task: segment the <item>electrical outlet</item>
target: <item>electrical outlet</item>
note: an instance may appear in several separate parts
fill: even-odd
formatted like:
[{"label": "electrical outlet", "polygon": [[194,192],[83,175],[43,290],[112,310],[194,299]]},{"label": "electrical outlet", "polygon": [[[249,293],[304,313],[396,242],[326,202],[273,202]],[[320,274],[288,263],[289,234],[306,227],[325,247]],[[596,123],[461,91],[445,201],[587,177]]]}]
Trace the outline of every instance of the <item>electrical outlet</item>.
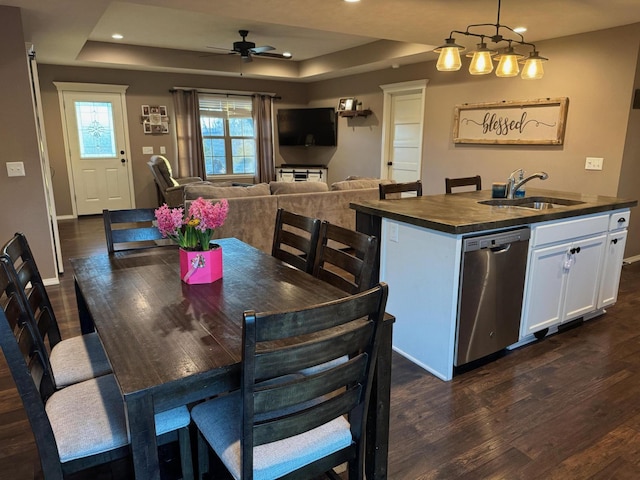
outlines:
[{"label": "electrical outlet", "polygon": [[6,166],[9,178],[10,177],[25,176],[24,162],[6,162]]},{"label": "electrical outlet", "polygon": [[603,158],[597,157],[586,157],[585,169],[588,170],[602,170],[603,168]]}]

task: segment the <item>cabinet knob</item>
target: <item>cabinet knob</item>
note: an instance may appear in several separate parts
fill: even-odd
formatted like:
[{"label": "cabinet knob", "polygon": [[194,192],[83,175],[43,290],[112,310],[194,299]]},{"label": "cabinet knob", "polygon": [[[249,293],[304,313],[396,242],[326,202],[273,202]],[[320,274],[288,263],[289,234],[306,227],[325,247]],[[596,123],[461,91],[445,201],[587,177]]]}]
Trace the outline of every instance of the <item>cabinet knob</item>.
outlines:
[{"label": "cabinet knob", "polygon": [[616,244],[617,244],[618,240],[619,239],[615,238],[611,240],[611,243]]},{"label": "cabinet knob", "polygon": [[626,222],[626,219],[623,217],[618,219],[618,223],[622,223]]}]

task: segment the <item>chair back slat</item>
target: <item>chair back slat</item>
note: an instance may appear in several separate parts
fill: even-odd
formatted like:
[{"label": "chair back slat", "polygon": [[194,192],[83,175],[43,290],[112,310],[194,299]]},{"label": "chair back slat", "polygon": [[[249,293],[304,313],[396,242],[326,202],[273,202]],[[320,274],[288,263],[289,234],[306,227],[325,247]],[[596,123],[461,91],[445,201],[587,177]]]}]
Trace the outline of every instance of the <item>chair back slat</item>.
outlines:
[{"label": "chair back slat", "polygon": [[477,175],[472,177],[452,178],[445,178],[445,191],[447,194],[451,194],[453,188],[468,186],[475,186],[475,190],[478,191],[482,189],[481,175]]},{"label": "chair back slat", "polygon": [[313,274],[318,278],[325,281],[350,294],[364,291],[372,286],[374,269],[377,258],[378,241],[377,237],[368,235],[326,222],[321,227]]},{"label": "chair back slat", "polygon": [[397,183],[383,184],[379,184],[379,198],[382,200],[387,199],[387,195],[392,194],[415,192],[415,196],[420,197],[422,196],[422,184],[420,180],[413,182]]},{"label": "chair back slat", "polygon": [[151,208],[144,208],[142,209],[114,210],[103,210],[103,220],[108,253],[113,254],[117,249],[149,248],[172,244],[169,240],[159,242],[162,238],[160,231],[154,226],[155,216],[155,209]]},{"label": "chair back slat", "polygon": [[320,226],[320,220],[293,213],[280,208],[277,213],[271,255],[307,273],[311,273],[313,269],[316,250]]},{"label": "chair back slat", "polygon": [[[330,456],[327,469],[356,457],[362,460],[364,453],[364,426],[373,378],[373,371],[378,348],[388,289],[383,283],[373,289],[330,302],[287,312],[265,313],[245,312],[243,326],[243,353],[241,390],[243,410],[242,461],[243,478],[253,478],[253,447],[300,434],[344,416],[349,419],[352,441],[351,445]],[[321,364],[347,355],[347,360],[335,362],[310,375],[303,375],[298,372],[312,363]]]}]

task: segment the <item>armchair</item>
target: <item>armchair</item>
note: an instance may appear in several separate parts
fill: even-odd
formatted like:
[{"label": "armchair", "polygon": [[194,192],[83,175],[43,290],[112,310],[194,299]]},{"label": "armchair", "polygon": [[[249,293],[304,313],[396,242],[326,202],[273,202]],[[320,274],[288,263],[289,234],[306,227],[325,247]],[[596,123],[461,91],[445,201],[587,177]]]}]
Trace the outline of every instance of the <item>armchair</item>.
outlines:
[{"label": "armchair", "polygon": [[155,180],[158,189],[167,205],[171,207],[176,207],[182,205],[183,201],[183,189],[186,184],[194,183],[204,181],[199,177],[192,177],[174,178],[172,174],[172,170],[170,162],[164,156],[158,155],[153,155],[148,163]]}]

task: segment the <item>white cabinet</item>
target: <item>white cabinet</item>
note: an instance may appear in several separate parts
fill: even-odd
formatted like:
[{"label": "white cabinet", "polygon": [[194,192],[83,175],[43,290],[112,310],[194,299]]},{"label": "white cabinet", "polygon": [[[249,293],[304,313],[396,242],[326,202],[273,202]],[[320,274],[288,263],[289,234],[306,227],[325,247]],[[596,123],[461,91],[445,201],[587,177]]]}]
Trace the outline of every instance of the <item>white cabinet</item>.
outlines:
[{"label": "white cabinet", "polygon": [[627,227],[629,220],[629,210],[612,214],[605,246],[603,266],[598,303],[598,308],[602,308],[616,303],[618,293],[620,276],[623,262],[623,258],[627,235]]},{"label": "white cabinet", "polygon": [[525,292],[521,331],[521,338],[567,321],[572,320],[597,309],[598,297],[601,282],[600,277],[609,221],[609,215],[598,215],[566,221],[550,222],[533,228]]}]

